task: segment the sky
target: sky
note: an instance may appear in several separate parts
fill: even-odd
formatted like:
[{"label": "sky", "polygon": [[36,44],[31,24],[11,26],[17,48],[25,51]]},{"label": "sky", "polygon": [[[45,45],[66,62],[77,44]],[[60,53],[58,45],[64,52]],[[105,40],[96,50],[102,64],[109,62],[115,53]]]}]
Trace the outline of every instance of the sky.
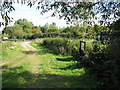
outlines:
[{"label": "sky", "polygon": [[56,17],[50,17],[50,15],[51,15],[53,11],[51,11],[43,15],[41,15],[39,10],[36,9],[36,6],[32,6],[31,8],[28,6],[24,4],[25,5],[17,4],[17,3],[13,5],[15,9],[15,11],[12,11],[9,15],[9,16],[14,18],[12,23],[9,24],[12,25],[13,25],[15,21],[21,18],[22,20],[23,18],[26,19],[31,22],[36,26],[40,26],[38,25],[43,26],[47,23],[50,24],[53,22],[55,22],[58,28],[60,27],[63,28],[61,27],[66,27],[70,25],[67,25],[65,20],[64,19],[60,19]]}]

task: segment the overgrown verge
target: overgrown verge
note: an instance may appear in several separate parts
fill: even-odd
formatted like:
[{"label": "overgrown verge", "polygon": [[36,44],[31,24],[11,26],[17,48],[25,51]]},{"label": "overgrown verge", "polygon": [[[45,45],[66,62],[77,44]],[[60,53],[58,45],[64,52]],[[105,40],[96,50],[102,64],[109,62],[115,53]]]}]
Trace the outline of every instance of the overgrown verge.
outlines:
[{"label": "overgrown verge", "polygon": [[[85,52],[84,61],[89,61],[90,63],[87,62],[87,64],[85,63],[83,63],[85,68],[86,67],[87,67],[91,69],[91,73],[95,73],[96,74],[97,86],[98,88],[102,87],[103,88],[110,88],[108,87],[115,88],[119,88],[119,80],[120,80],[118,76],[119,76],[119,63],[120,57],[119,48],[120,48],[119,37],[117,41],[111,41],[114,43],[110,44],[105,44],[97,43],[93,44],[87,43],[86,51]],[[57,38],[51,38],[43,40],[43,45],[47,46],[47,48],[48,48],[56,52],[56,53],[63,54],[72,55],[77,61],[80,60],[80,56],[79,49],[80,44],[78,39],[73,39]]]},{"label": "overgrown verge", "polygon": [[[47,38],[43,40],[43,45],[44,45],[48,48],[52,50],[58,54],[69,55],[71,55],[77,60],[81,59],[80,58],[80,52],[79,51],[80,47],[80,43],[81,39],[74,39],[60,38]],[[85,53],[86,53],[85,57],[88,57],[89,52],[94,48],[92,46],[90,40],[87,41],[86,49]]]},{"label": "overgrown verge", "polygon": [[104,45],[100,43],[95,43],[93,46],[93,50],[90,52],[89,57],[90,61],[92,61],[94,63],[92,68],[94,68],[94,73],[96,73],[97,83],[97,87],[99,88],[103,87],[104,88],[108,87],[106,88],[119,88],[120,82],[120,77],[119,79],[120,74],[119,72],[120,68],[119,63],[120,65],[119,59],[120,61],[120,52],[119,54],[120,46],[119,48],[120,44],[120,40],[116,40],[118,41],[112,41],[112,43],[110,44],[106,44]]}]

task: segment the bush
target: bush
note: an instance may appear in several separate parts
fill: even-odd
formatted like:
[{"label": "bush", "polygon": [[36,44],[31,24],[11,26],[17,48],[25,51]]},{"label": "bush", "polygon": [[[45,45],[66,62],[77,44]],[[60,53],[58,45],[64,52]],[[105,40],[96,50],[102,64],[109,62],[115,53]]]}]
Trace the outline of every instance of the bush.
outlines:
[{"label": "bush", "polygon": [[[119,74],[120,65],[119,67],[120,61],[119,62],[120,58],[120,52],[119,54],[120,46],[119,48],[120,44],[119,42],[120,42],[119,40],[118,42],[114,41],[116,42],[111,42],[113,43],[108,45],[104,44],[104,45],[100,43],[97,43],[93,44],[93,49],[90,53],[89,58],[92,62],[93,60],[95,67],[94,65],[95,72],[97,76],[101,75],[102,77],[97,81],[99,82],[98,86],[101,87],[110,87],[110,86],[114,88],[119,87],[120,83],[119,80],[120,82],[120,77],[119,79],[120,73]],[[104,77],[107,76],[111,77],[110,78],[110,81],[108,77]]]},{"label": "bush", "polygon": [[116,39],[111,42],[113,43],[109,45],[110,50],[109,51],[109,55],[108,55],[110,58],[110,62],[112,62],[112,64],[110,65],[114,66],[111,70],[113,71],[111,72],[113,85],[115,85],[118,89],[120,86],[120,50],[119,52],[120,48],[120,36],[118,36],[115,38]]},{"label": "bush", "polygon": [[[80,46],[80,41],[82,40],[78,39],[73,39],[59,38],[48,38],[43,40],[43,44],[58,54],[71,55],[78,61],[82,60],[81,59],[79,50]],[[90,40],[89,42],[86,43],[88,43],[86,49],[85,53],[87,54],[83,57],[86,58],[89,56],[89,52],[93,49],[93,45],[92,47]]]},{"label": "bush", "polygon": [[43,34],[41,33],[35,33],[32,35],[32,39],[41,38],[43,37]]}]

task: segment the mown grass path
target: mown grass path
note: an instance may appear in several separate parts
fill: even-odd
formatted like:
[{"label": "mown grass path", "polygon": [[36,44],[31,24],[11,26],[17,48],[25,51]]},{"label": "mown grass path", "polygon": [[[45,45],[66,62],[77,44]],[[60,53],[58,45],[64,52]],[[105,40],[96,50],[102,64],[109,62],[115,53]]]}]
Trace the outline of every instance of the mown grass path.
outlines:
[{"label": "mown grass path", "polygon": [[77,62],[73,60],[72,56],[66,56],[54,54],[54,53],[46,48],[40,44],[28,42],[23,42],[19,44],[22,45],[24,49],[16,56],[12,56],[12,57],[4,61],[2,65],[3,67],[3,74],[2,72],[3,79],[2,77],[3,88],[93,88],[95,84],[94,79],[95,78],[90,78],[88,73],[85,72],[84,68],[77,68],[76,63]]}]

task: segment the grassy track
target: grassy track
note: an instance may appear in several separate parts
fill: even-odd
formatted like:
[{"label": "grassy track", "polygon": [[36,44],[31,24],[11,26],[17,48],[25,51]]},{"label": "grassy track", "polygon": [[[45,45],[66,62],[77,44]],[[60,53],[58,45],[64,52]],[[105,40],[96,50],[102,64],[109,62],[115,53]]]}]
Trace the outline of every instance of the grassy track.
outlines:
[{"label": "grassy track", "polygon": [[[25,52],[21,53],[20,51],[19,56],[20,57],[13,57],[12,55],[11,59],[11,62],[10,62],[5,65],[3,65],[3,68],[6,68],[10,66],[12,67],[5,70],[4,70],[2,74],[3,78],[2,77],[3,88],[93,88],[95,84],[94,79],[95,78],[90,78],[88,73],[85,72],[84,68],[77,68],[76,65],[76,60],[75,62],[72,58],[72,56],[68,56],[58,55],[54,54],[54,53],[43,46],[39,44],[35,43],[31,43],[32,46],[36,48],[33,52],[33,49],[29,47],[29,49],[27,50],[22,50]],[[12,58],[16,58],[14,61]],[[6,59],[5,61],[7,61]]]}]

